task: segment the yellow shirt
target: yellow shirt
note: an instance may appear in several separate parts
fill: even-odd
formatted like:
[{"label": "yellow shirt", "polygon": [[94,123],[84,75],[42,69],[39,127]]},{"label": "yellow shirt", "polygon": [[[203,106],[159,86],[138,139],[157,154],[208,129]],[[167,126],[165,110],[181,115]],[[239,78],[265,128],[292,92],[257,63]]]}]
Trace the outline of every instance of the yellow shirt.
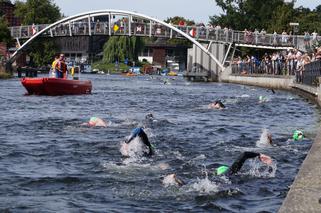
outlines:
[{"label": "yellow shirt", "polygon": [[73,66],[71,69],[71,75],[74,76],[74,74],[75,68]]},{"label": "yellow shirt", "polygon": [[52,69],[55,70],[56,68],[56,67],[58,60],[54,60],[52,63]]}]

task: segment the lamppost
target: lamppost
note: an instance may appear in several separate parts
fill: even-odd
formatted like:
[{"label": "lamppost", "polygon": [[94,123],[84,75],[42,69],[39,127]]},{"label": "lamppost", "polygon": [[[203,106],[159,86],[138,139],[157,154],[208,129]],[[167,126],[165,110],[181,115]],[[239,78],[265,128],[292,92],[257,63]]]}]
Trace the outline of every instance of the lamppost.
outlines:
[{"label": "lamppost", "polygon": [[288,24],[293,27],[293,45],[296,46],[297,44],[296,40],[295,33],[298,33],[299,32],[298,28],[299,30],[298,26],[299,28],[299,23],[295,22],[292,22]]}]

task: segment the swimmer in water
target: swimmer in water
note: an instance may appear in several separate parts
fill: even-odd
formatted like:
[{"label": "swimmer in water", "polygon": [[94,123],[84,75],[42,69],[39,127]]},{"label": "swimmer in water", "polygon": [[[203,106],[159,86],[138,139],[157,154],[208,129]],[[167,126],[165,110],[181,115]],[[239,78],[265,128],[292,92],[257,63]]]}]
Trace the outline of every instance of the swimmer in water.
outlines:
[{"label": "swimmer in water", "polygon": [[177,174],[168,174],[170,175],[167,175],[163,178],[162,183],[166,186],[168,186],[172,185],[179,186],[185,185],[185,183],[180,179],[175,175]]},{"label": "swimmer in water", "polygon": [[[247,159],[259,157],[260,161],[268,165],[272,165],[272,158],[268,156],[260,153],[250,152],[243,152],[238,158],[232,165],[233,166],[221,165],[215,168],[214,175],[225,175],[230,176],[235,174],[238,173]],[[174,185],[179,186],[184,185],[184,182],[175,175],[177,174],[170,174],[166,176],[165,176],[163,180],[163,184],[166,185]]]},{"label": "swimmer in water", "polygon": [[216,109],[224,109],[225,107],[225,105],[219,100],[215,101],[213,103],[209,104],[209,108]]},{"label": "swimmer in water", "polygon": [[267,129],[262,129],[262,133],[259,141],[257,141],[256,145],[260,147],[261,146],[276,146],[273,144],[272,135]]},{"label": "swimmer in water", "polygon": [[272,159],[268,156],[260,153],[250,152],[243,152],[238,158],[230,167],[226,165],[222,165],[216,168],[214,174],[217,175],[226,175],[228,176],[236,174],[240,170],[247,159],[255,158],[258,157],[260,161],[268,165],[271,165],[272,163]]},{"label": "swimmer in water", "polygon": [[103,120],[101,118],[95,117],[91,117],[89,121],[82,124],[80,124],[84,126],[95,127],[107,127],[107,123]]},{"label": "swimmer in water", "polygon": [[154,120],[154,117],[152,113],[148,113],[145,117],[146,120]]},{"label": "swimmer in water", "polygon": [[268,102],[268,98],[264,96],[259,96],[259,103],[261,103]]},{"label": "swimmer in water", "polygon": [[154,154],[152,145],[150,143],[146,133],[144,132],[143,128],[135,128],[132,132],[128,140],[125,141],[125,144],[129,144],[134,138],[139,137],[144,144],[144,145],[148,147],[149,151],[148,153],[144,153],[150,156]]},{"label": "swimmer in water", "polygon": [[302,131],[298,130],[295,130],[293,135],[293,139],[294,141],[303,140],[304,139],[304,135]]},{"label": "swimmer in water", "polygon": [[269,145],[273,146],[272,134],[268,132],[267,137],[267,141]]}]

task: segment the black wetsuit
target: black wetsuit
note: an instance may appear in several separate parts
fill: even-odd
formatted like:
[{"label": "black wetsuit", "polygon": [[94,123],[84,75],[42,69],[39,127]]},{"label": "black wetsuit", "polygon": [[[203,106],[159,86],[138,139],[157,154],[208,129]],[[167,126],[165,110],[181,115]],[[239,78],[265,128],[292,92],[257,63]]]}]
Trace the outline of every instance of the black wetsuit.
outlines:
[{"label": "black wetsuit", "polygon": [[250,152],[245,152],[241,154],[238,158],[232,165],[233,166],[230,166],[227,172],[227,175],[232,175],[236,173],[240,170],[247,159],[254,158],[260,156],[260,153]]},{"label": "black wetsuit", "polygon": [[140,137],[143,143],[149,148],[149,151],[148,156],[153,155],[153,150],[148,138],[146,134],[143,130],[142,128],[135,128],[132,132],[132,133],[130,137],[126,142],[126,143],[130,143],[130,141],[134,139],[134,138],[138,136],[139,137]]}]

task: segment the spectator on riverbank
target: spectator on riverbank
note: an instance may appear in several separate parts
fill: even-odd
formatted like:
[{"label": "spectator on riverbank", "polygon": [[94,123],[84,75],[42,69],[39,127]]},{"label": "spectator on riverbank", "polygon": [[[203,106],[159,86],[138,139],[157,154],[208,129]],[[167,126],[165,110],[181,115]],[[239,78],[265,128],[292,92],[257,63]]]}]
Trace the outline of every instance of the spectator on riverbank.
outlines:
[{"label": "spectator on riverbank", "polygon": [[282,42],[282,44],[286,44],[288,41],[288,36],[286,32],[284,31],[283,30],[281,38]]},{"label": "spectator on riverbank", "polygon": [[315,59],[316,60],[321,60],[321,47],[319,47],[316,52]]},{"label": "spectator on riverbank", "polygon": [[304,32],[304,43],[305,47],[307,50],[310,49],[310,38],[311,40],[309,32],[305,31],[307,32]]}]

